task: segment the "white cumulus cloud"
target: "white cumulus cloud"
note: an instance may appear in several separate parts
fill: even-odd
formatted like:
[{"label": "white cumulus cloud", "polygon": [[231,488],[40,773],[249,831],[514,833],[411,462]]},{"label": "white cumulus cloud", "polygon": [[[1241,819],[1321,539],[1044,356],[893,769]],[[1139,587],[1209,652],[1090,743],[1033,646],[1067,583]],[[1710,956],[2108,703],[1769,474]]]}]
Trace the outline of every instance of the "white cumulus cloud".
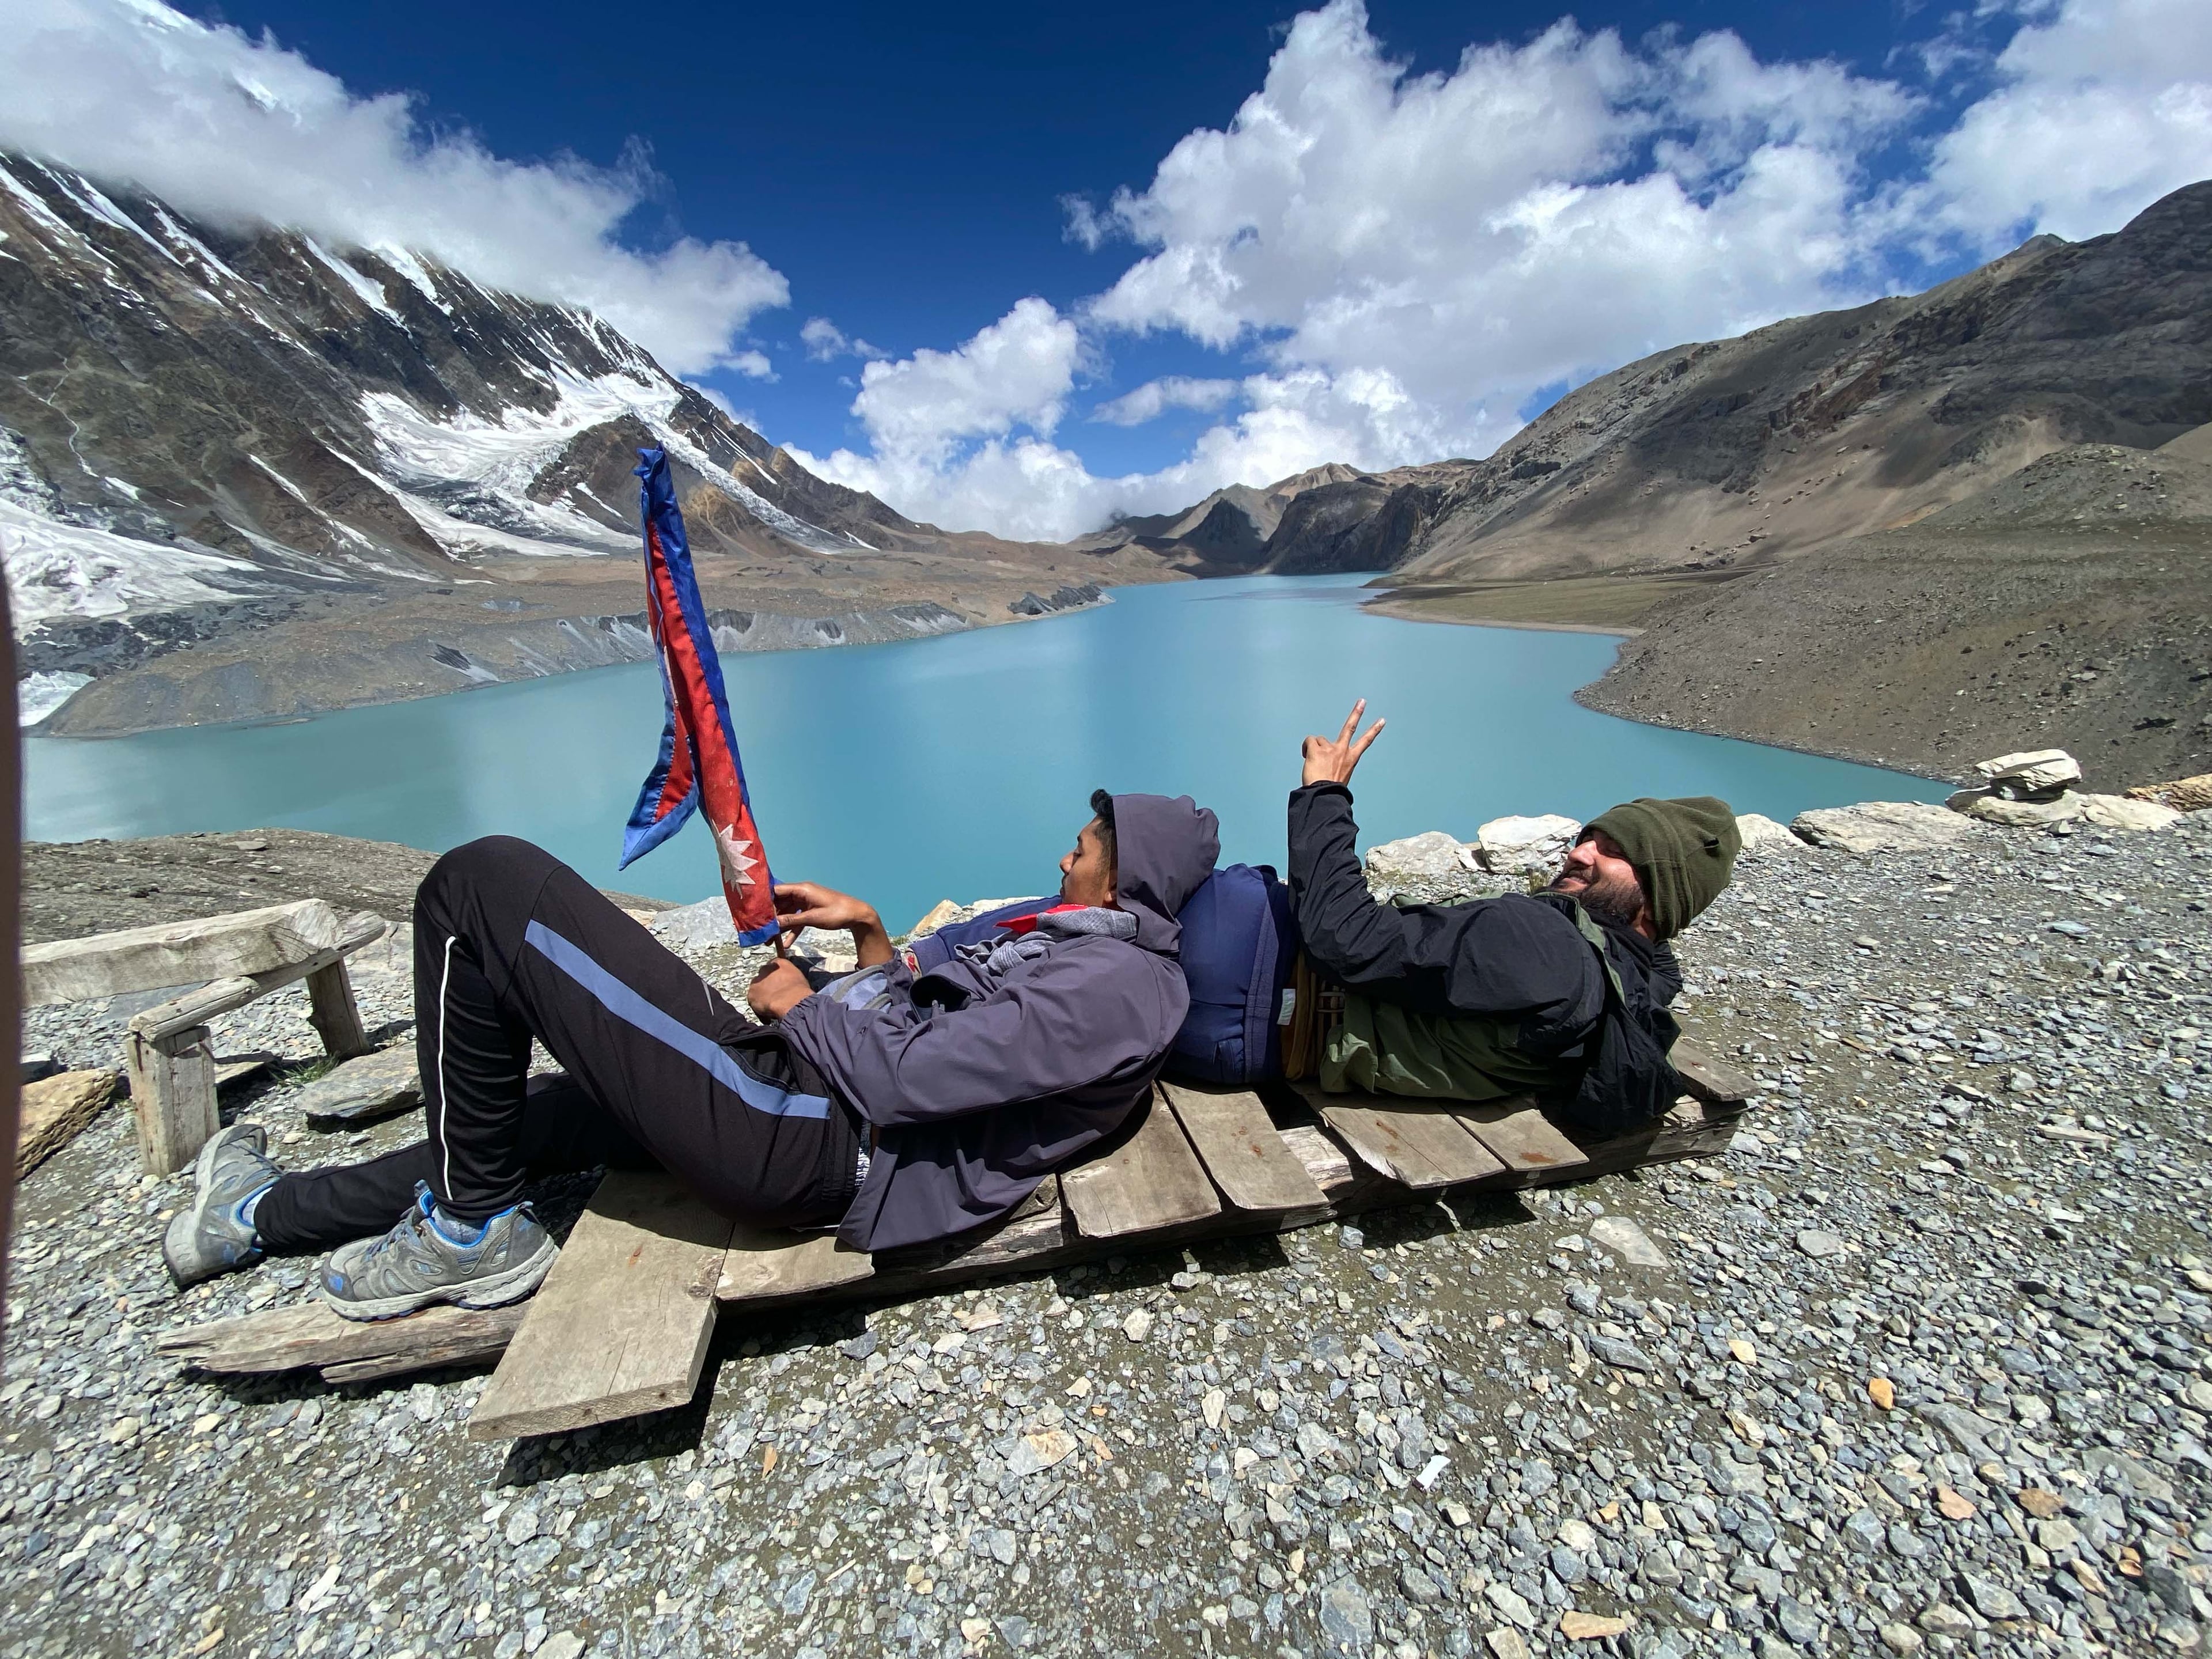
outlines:
[{"label": "white cumulus cloud", "polygon": [[[1245,407],[1200,434],[1185,458],[1156,472],[1105,479],[1050,440],[1068,393],[1059,383],[1030,419],[1010,393],[1003,426],[977,426],[964,398],[880,400],[871,379],[856,404],[874,453],[840,452],[823,465],[924,517],[1036,536],[1075,534],[1116,511],[1159,511],[1231,482],[1261,483],[1329,459],[1370,469],[1493,449],[1530,402],[1649,352],[1912,286],[1925,262],[1988,257],[2036,229],[2075,237],[2111,230],[2166,191],[2212,173],[2212,8],[2201,0],[1989,0],[1902,55],[1934,78],[1978,76],[1966,91],[1860,75],[1832,61],[1763,61],[1731,32],[1657,36],[1636,46],[1564,20],[1523,45],[1472,44],[1449,70],[1417,75],[1391,56],[1357,0],[1336,0],[1295,19],[1255,90],[1224,127],[1194,130],[1170,149],[1149,184],[1097,203],[1066,198],[1067,237],[1091,249],[1131,243],[1137,255],[1105,291],[1059,319],[1064,361],[1127,334],[1171,333],[1256,368],[1237,380],[1170,376],[1101,406],[1094,418],[1133,425],[1177,404],[1177,385]],[[944,353],[909,360],[918,386]],[[1934,114],[1946,96],[1966,104],[1954,119]],[[2008,31],[2001,51],[1975,43]]]},{"label": "white cumulus cloud", "polygon": [[1172,407],[1209,412],[1224,407],[1236,394],[1239,387],[1235,380],[1174,375],[1147,381],[1121,397],[1096,407],[1089,416],[1091,421],[1130,428],[1152,421]]},{"label": "white cumulus cloud", "polygon": [[848,336],[829,319],[817,316],[809,319],[799,332],[810,358],[817,362],[829,362],[845,356],[856,356],[865,360],[878,359],[889,356],[863,338]]},{"label": "white cumulus cloud", "polygon": [[2019,30],[1996,61],[1996,87],[1938,141],[1924,188],[1911,192],[1910,209],[1925,209],[1934,222],[1985,246],[2024,226],[2076,240],[2113,229],[2151,200],[2212,173],[2212,6],[2197,0],[2071,0]]},{"label": "white cumulus cloud", "polygon": [[786,279],[740,242],[681,239],[654,252],[637,252],[617,240],[621,226],[657,183],[640,152],[608,168],[567,157],[525,164],[495,156],[471,135],[428,132],[406,95],[362,97],[270,38],[198,22],[152,0],[19,0],[9,8],[7,50],[0,54],[0,143],[107,179],[133,182],[191,213],[234,223],[264,222],[299,228],[339,246],[418,249],[490,286],[590,308],[649,349],[674,373],[696,375],[721,367],[764,379],[767,361],[738,343],[749,319],[789,299]]}]

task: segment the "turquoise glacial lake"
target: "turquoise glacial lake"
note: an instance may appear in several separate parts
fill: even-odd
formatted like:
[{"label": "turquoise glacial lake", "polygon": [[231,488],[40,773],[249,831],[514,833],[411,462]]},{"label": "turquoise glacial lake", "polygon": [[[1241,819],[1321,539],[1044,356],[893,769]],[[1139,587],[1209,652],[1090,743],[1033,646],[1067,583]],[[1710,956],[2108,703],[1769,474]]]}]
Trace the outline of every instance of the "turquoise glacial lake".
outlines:
[{"label": "turquoise glacial lake", "polygon": [[[1626,797],[1709,793],[1785,821],[1802,809],[1875,799],[1940,800],[1948,787],[1925,779],[1607,717],[1576,705],[1570,694],[1606,671],[1617,641],[1599,635],[1419,623],[1360,612],[1360,576],[1191,581],[1115,590],[1110,605],[1056,618],[900,644],[726,656],[722,665],[760,828],[778,878],[818,880],[869,898],[900,929],[939,900],[1050,891],[1094,789],[1191,794],[1220,815],[1224,860],[1283,865],[1285,795],[1298,782],[1300,737],[1336,728],[1356,696],[1389,722],[1354,780],[1363,846],[1435,828],[1468,839],[1491,817],[1554,811],[1584,819]],[[684,902],[718,891],[711,842],[700,823],[618,875],[621,830],[654,753],[663,718],[658,670],[649,662],[512,684],[276,725],[194,727],[100,741],[32,738],[26,744],[27,835],[61,841],[287,825],[443,850],[482,835],[506,832],[540,842],[601,885]]]}]

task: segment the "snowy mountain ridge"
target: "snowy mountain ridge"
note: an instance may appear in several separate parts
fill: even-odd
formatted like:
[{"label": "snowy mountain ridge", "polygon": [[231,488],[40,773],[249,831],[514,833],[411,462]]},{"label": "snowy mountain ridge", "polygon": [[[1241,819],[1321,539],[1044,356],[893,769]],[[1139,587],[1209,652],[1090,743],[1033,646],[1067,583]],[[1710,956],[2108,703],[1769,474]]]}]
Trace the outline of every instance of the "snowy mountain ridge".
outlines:
[{"label": "snowy mountain ridge", "polygon": [[[440,593],[508,579],[526,561],[540,577],[637,550],[635,449],[655,443],[670,452],[696,550],[742,562],[746,577],[778,584],[823,574],[824,557],[951,550],[963,541],[907,520],[872,497],[818,480],[589,312],[498,292],[403,248],[336,249],[298,231],[199,223],[160,200],[17,154],[0,153],[0,532],[22,668],[82,679],[245,628],[272,627],[307,600],[350,595],[369,604],[398,586]],[[836,611],[863,610],[841,588]]]}]

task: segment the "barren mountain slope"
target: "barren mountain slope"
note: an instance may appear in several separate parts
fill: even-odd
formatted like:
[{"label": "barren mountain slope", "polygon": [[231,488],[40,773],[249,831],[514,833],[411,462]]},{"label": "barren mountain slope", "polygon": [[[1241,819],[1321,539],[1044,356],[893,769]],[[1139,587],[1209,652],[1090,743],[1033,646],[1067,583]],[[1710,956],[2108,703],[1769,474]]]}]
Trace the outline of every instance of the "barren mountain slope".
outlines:
[{"label": "barren mountain slope", "polygon": [[[1271,528],[1255,521],[1238,544],[1236,568],[1285,571],[1386,569],[1414,584],[1734,568],[1910,522],[1976,491],[2043,453],[2082,441],[2149,448],[2212,418],[2212,182],[2174,191],[2115,234],[2073,245],[2048,235],[1929,292],[1777,323],[1735,339],[1674,347],[1617,369],[1572,392],[1485,460],[1444,460],[1371,476],[1340,469],[1297,493]],[[1216,496],[1185,514],[1146,523],[1147,536],[1171,535],[1218,511]]]},{"label": "barren mountain slope", "polygon": [[1191,507],[1175,513],[1121,519],[1070,545],[1098,552],[1135,547],[1171,562],[1178,570],[1201,576],[1246,574],[1271,563],[1280,526],[1304,496],[1328,495],[1336,486],[1362,487],[1369,477],[1341,464],[1326,464],[1261,488],[1237,484],[1215,491]]},{"label": "barren mountain slope", "polygon": [[725,648],[900,638],[1014,617],[1026,594],[1161,574],[1157,557],[1027,546],[914,524],[871,496],[818,480],[590,313],[496,292],[398,248],[332,249],[296,232],[195,223],[157,200],[15,155],[0,155],[0,520],[21,663],[48,707],[76,690],[52,730],[76,732],[295,714],[639,656],[635,450],[652,444],[671,452],[709,605],[723,608]]},{"label": "barren mountain slope", "polygon": [[1901,529],[1839,542],[1753,575],[1658,606],[1583,701],[1610,712],[1892,763],[1954,778],[1991,752],[2050,745],[2072,750],[2098,787],[2116,787],[2212,770],[2212,428],[2154,453],[2100,444],[2049,453],[1989,489]]},{"label": "barren mountain slope", "polygon": [[2046,237],[1926,294],[1777,324],[1739,338],[1653,355],[1571,393],[1498,453],[1422,501],[1428,522],[1410,544],[1404,574],[1427,579],[1732,564],[1906,523],[1972,493],[2045,452],[2082,441],[2150,448],[2212,418],[2212,182],[2172,193],[2115,234],[2073,245]]}]

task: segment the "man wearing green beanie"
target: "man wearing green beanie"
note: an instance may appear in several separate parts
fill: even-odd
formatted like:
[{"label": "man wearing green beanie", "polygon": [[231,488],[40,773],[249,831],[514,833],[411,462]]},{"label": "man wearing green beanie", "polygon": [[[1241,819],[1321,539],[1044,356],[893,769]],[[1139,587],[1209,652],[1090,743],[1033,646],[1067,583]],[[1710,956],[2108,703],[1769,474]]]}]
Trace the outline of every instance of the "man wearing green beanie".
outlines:
[{"label": "man wearing green beanie", "polygon": [[1638,799],[1613,807],[1586,825],[1559,876],[1544,891],[1452,905],[1379,903],[1370,896],[1358,856],[1349,779],[1383,722],[1356,737],[1363,700],[1334,738],[1307,737],[1302,786],[1290,797],[1290,884],[1309,965],[1345,990],[1343,1018],[1325,1036],[1318,1072],[1322,1088],[1478,1102],[1531,1093],[1567,1118],[1593,1130],[1618,1130],[1666,1111],[1683,1086],[1665,1060],[1680,1030],[1668,1010],[1682,981],[1668,943],[1728,884],[1741,843],[1730,805],[1713,797]]}]

